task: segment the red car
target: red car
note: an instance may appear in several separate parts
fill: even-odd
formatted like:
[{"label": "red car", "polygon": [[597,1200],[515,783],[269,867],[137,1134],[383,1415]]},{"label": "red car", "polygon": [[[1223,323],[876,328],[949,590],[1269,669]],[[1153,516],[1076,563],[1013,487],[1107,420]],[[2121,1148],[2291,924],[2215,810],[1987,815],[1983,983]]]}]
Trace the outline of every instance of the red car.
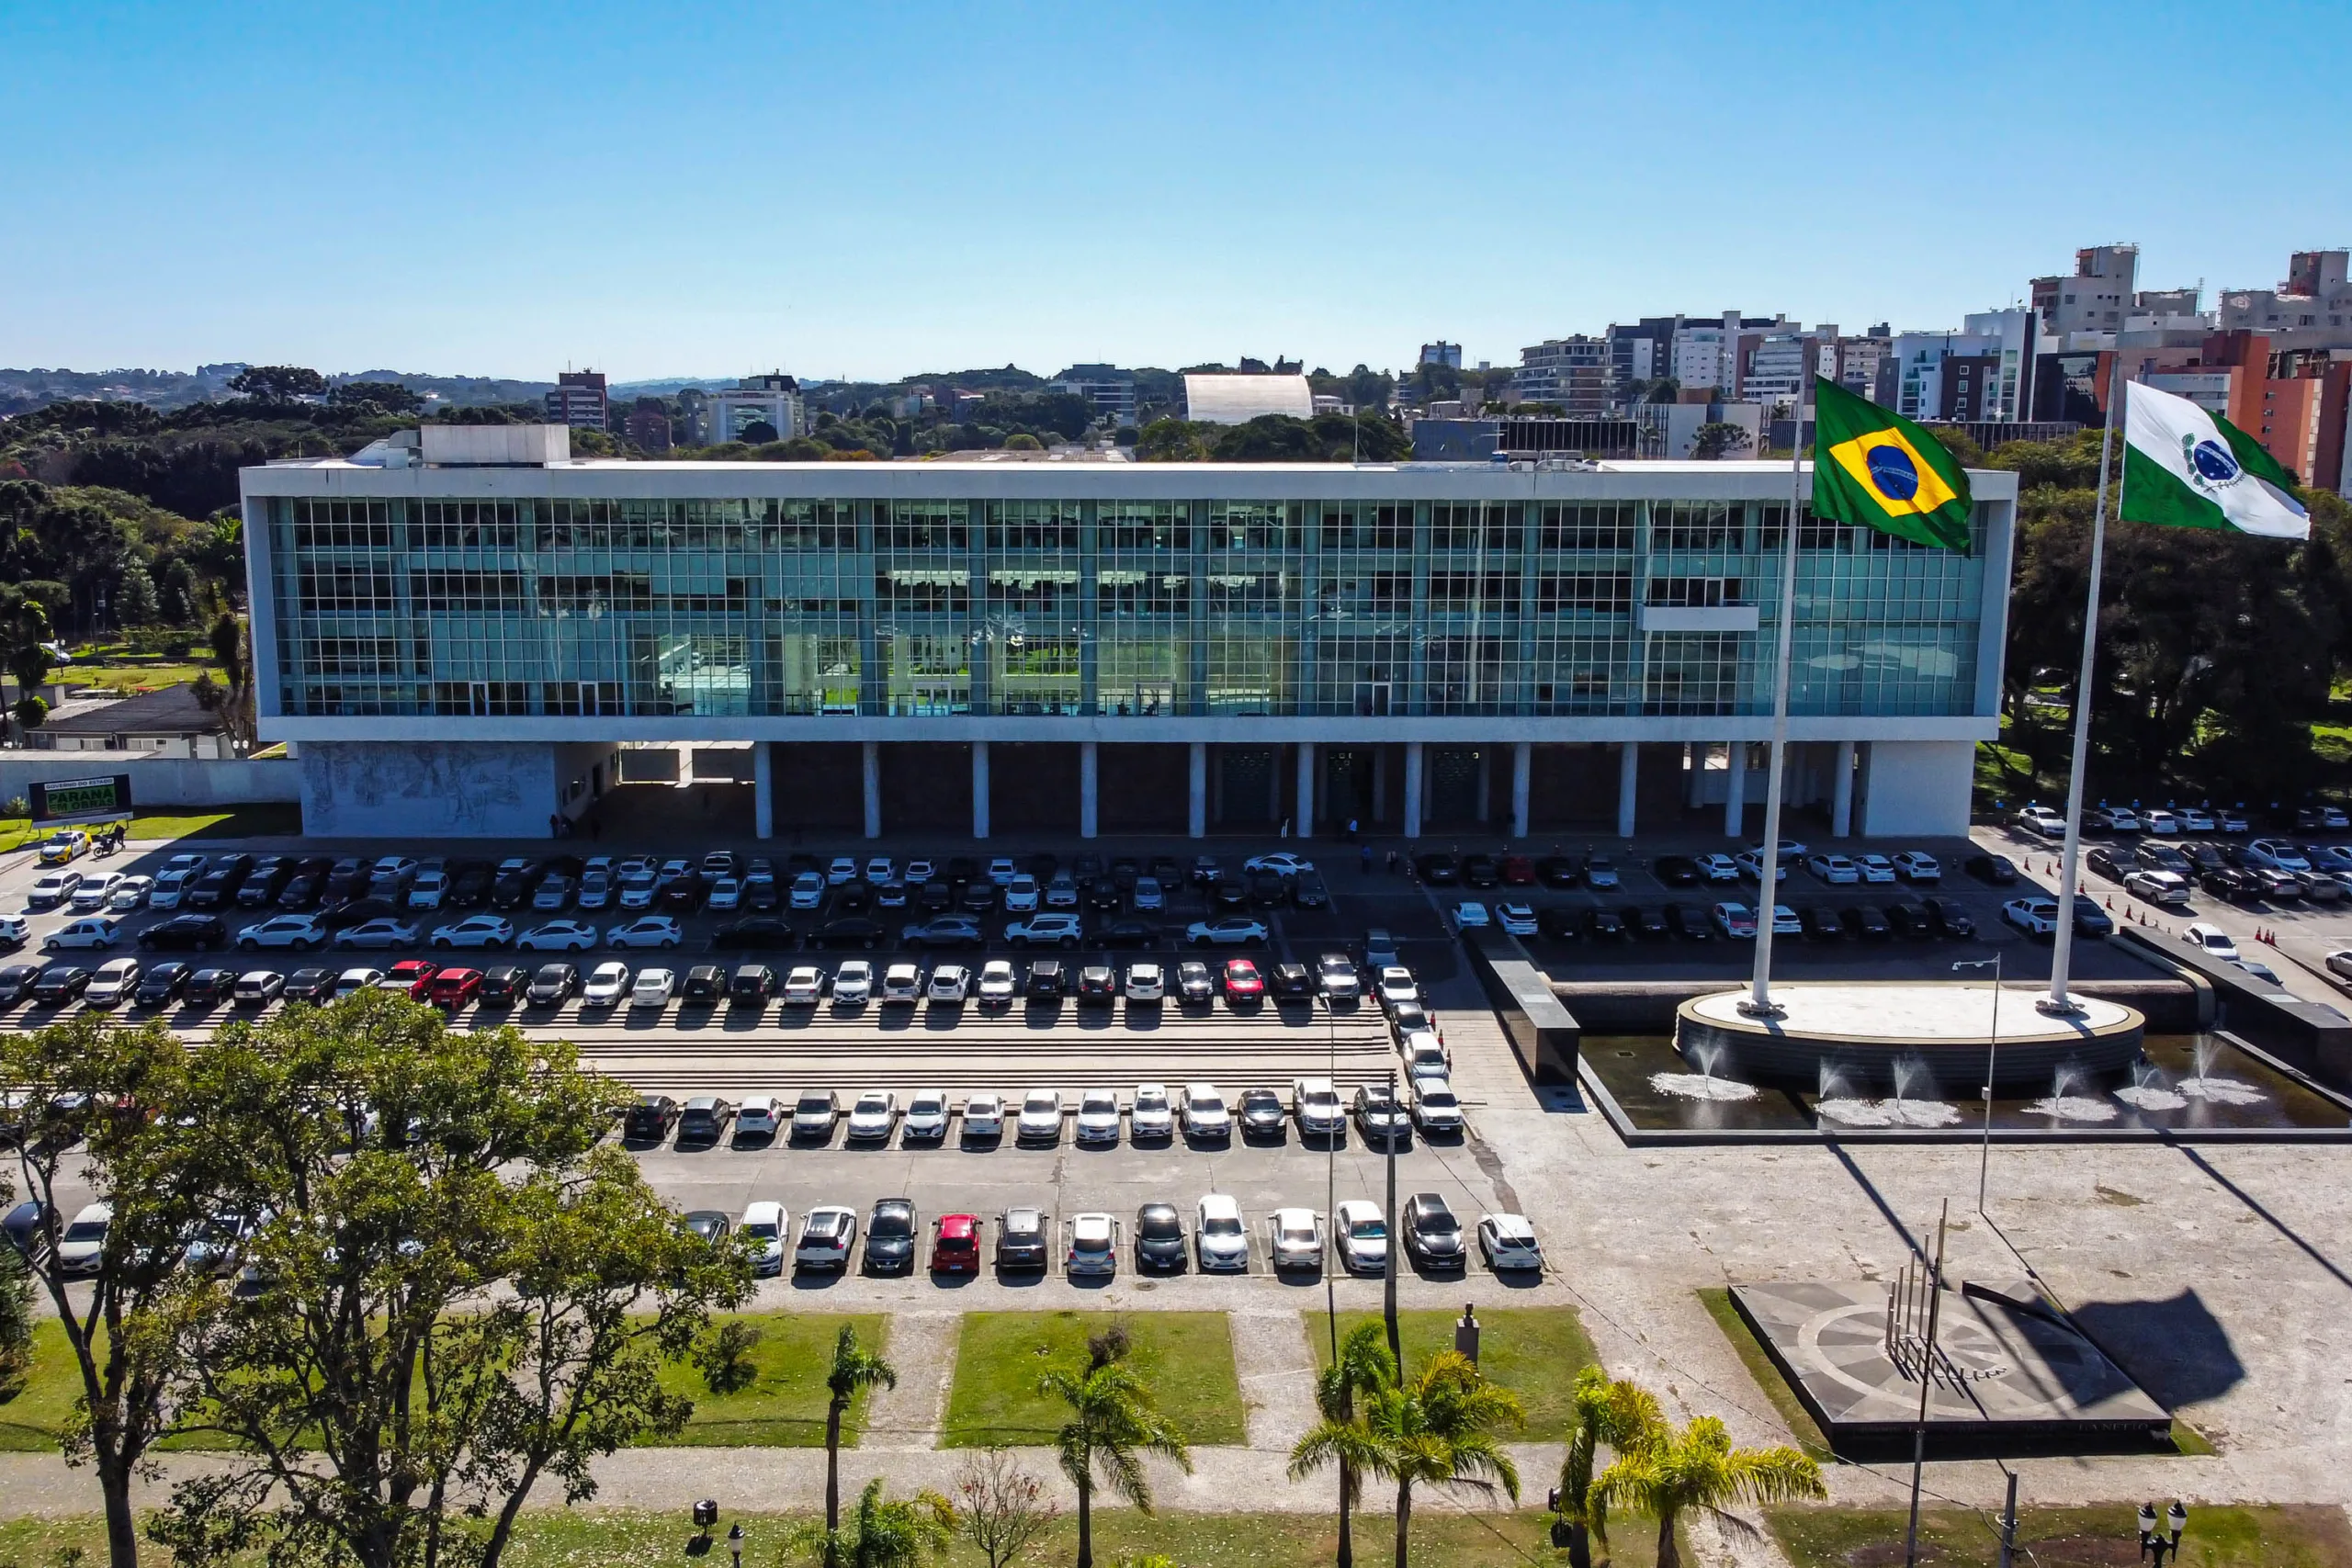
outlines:
[{"label": "red car", "polygon": [[933,1222],[934,1236],[931,1268],[933,1272],[978,1274],[980,1267],[979,1219],[971,1213],[944,1215]]},{"label": "red car", "polygon": [[412,999],[425,1000],[434,978],[440,967],[433,962],[422,960],[405,960],[393,964],[386,973],[384,979],[379,983],[382,988],[405,990]]},{"label": "red car", "polygon": [[1532,858],[1521,855],[1513,855],[1503,858],[1500,867],[1500,874],[1503,884],[1513,886],[1533,886],[1537,880],[1536,868]]},{"label": "red car", "polygon": [[1265,988],[1263,979],[1252,961],[1245,958],[1234,958],[1227,961],[1224,967],[1223,982],[1224,989],[1228,998],[1258,999],[1263,997]]},{"label": "red car", "polygon": [[475,999],[480,990],[482,976],[481,971],[466,968],[448,968],[433,975],[429,987],[429,998],[434,1005],[454,1011]]}]

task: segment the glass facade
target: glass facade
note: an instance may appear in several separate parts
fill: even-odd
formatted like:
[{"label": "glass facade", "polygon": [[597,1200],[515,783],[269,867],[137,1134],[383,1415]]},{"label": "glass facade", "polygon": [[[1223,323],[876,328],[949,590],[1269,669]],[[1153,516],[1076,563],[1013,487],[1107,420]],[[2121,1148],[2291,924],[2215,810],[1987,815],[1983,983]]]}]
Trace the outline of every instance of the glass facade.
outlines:
[{"label": "glass facade", "polygon": [[[1126,716],[1747,715],[1770,711],[1785,501],[1117,500],[1115,481],[1083,472],[1057,477],[1094,499],[264,498],[281,715],[524,716],[1107,715]],[[1805,715],[1964,716],[1974,712],[1984,563],[1801,516],[1792,712]],[[1708,611],[1754,606],[1758,629],[1695,629],[1662,611]]]}]

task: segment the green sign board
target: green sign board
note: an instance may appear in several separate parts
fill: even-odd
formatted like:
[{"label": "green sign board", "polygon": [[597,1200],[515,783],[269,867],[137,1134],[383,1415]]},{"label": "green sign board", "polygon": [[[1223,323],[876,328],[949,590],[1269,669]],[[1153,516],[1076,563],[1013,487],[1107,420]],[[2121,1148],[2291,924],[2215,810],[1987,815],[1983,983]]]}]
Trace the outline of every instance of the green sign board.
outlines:
[{"label": "green sign board", "polygon": [[130,775],[119,774],[32,784],[28,796],[33,822],[71,821],[129,817],[133,812]]}]

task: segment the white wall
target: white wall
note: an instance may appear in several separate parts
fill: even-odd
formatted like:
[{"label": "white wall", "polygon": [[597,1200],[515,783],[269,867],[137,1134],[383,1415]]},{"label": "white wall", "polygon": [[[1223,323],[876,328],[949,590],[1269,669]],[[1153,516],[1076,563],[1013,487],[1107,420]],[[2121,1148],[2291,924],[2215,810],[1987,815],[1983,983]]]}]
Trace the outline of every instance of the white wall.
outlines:
[{"label": "white wall", "polygon": [[0,755],[0,800],[28,795],[30,784],[121,773],[130,775],[135,810],[161,807],[214,807],[263,803],[290,803],[301,798],[300,770],[292,761],[156,758],[140,753],[16,751]]},{"label": "white wall", "polygon": [[362,743],[306,742],[300,761],[305,832],[313,836],[546,838],[549,836],[549,816],[558,809],[559,749],[548,743],[447,742]]},{"label": "white wall", "polygon": [[1865,746],[1858,783],[1857,830],[1864,837],[1913,836],[1964,836],[1968,829],[1974,754],[1974,743],[1963,741],[1873,741]]}]

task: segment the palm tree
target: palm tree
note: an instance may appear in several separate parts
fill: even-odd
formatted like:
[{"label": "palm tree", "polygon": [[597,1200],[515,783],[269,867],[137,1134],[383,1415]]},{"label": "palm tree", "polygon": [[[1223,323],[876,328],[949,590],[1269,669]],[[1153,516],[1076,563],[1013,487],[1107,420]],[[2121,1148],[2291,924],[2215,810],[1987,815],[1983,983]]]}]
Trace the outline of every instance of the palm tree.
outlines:
[{"label": "palm tree", "polygon": [[1357,1395],[1370,1396],[1396,1383],[1398,1371],[1384,1342],[1384,1331],[1380,1324],[1367,1323],[1357,1326],[1340,1346],[1337,1359],[1319,1374],[1315,1395],[1321,1421],[1294,1447],[1288,1469],[1293,1480],[1301,1480],[1328,1464],[1336,1463],[1340,1474],[1339,1568],[1352,1568],[1351,1510],[1360,1498],[1363,1472],[1383,1473],[1381,1452],[1354,1409]]},{"label": "palm tree", "polygon": [[1619,1457],[1593,1483],[1589,1493],[1596,1510],[1614,1509],[1658,1518],[1657,1568],[1682,1568],[1674,1528],[1684,1510],[1702,1510],[1741,1534],[1760,1535],[1754,1526],[1726,1511],[1737,1504],[1757,1506],[1796,1499],[1826,1499],[1817,1463],[1793,1448],[1780,1446],[1758,1450],[1735,1450],[1721,1420],[1702,1415],[1677,1432],[1660,1427]]},{"label": "palm tree", "polygon": [[1566,1532],[1570,1568],[1591,1568],[1590,1540],[1597,1539],[1607,1552],[1605,1513],[1591,1487],[1599,1451],[1603,1445],[1620,1453],[1631,1450],[1663,1427],[1663,1415],[1656,1396],[1628,1380],[1612,1382],[1595,1365],[1579,1371],[1572,1395],[1577,1424],[1568,1443],[1558,1481],[1558,1514]]},{"label": "palm tree", "polygon": [[1106,1488],[1148,1515],[1153,1505],[1141,1461],[1147,1451],[1172,1460],[1188,1474],[1192,1468],[1188,1447],[1180,1432],[1159,1414],[1148,1385],[1125,1362],[1125,1338],[1121,1335],[1093,1340],[1085,1365],[1048,1370],[1039,1380],[1038,1392],[1061,1398],[1072,1414],[1056,1435],[1060,1468],[1078,1491],[1079,1568],[1091,1568],[1091,1501],[1097,1471]]},{"label": "palm tree", "polygon": [[875,1478],[863,1490],[849,1529],[818,1526],[812,1521],[796,1528],[786,1538],[786,1551],[820,1557],[826,1564],[845,1563],[848,1568],[914,1568],[926,1551],[934,1557],[943,1556],[954,1539],[955,1508],[945,1497],[925,1489],[911,1499],[885,1500],[883,1480]]},{"label": "palm tree", "polygon": [[1485,1382],[1475,1364],[1450,1349],[1434,1355],[1405,1384],[1381,1389],[1373,1395],[1363,1419],[1381,1461],[1366,1468],[1396,1483],[1395,1568],[1407,1568],[1413,1488],[1418,1484],[1470,1486],[1490,1494],[1498,1487],[1514,1502],[1520,1497],[1516,1465],[1493,1432],[1498,1427],[1523,1425],[1524,1410],[1515,1393]]},{"label": "palm tree", "polygon": [[[857,1393],[876,1385],[896,1388],[896,1369],[880,1355],[862,1350],[854,1325],[845,1322],[840,1328],[827,1381],[829,1398],[826,1421],[827,1473],[826,1493],[826,1529],[829,1535],[839,1530],[839,1454],[842,1422]],[[826,1555],[827,1568],[839,1568],[837,1553],[829,1546]]]}]

